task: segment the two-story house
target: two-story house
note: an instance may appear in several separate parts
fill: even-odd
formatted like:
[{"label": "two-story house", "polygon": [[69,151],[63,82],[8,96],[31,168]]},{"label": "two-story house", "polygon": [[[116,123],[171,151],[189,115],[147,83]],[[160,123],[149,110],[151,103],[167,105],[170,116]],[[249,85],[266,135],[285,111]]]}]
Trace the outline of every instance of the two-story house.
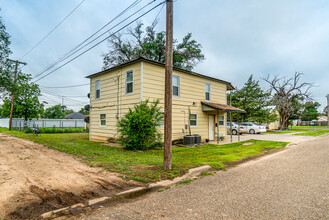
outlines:
[{"label": "two-story house", "polygon": [[[139,103],[148,99],[152,101],[156,99],[160,99],[160,106],[164,109],[165,77],[165,71],[164,64],[143,58],[139,58],[134,60],[105,70],[86,77],[90,79],[90,140],[95,141],[106,141],[111,137],[118,137],[117,123],[128,111],[128,109]],[[208,76],[174,67],[172,83],[173,88],[172,111],[172,130],[173,140],[182,138],[188,132],[186,126],[190,117],[190,123],[192,134],[199,134],[204,139],[214,140],[218,131],[220,135],[226,136],[226,113],[231,111],[240,112],[244,111],[227,105],[226,92],[234,89],[231,83]],[[159,128],[162,132],[164,128]],[[189,118],[189,109],[191,113]]]}]

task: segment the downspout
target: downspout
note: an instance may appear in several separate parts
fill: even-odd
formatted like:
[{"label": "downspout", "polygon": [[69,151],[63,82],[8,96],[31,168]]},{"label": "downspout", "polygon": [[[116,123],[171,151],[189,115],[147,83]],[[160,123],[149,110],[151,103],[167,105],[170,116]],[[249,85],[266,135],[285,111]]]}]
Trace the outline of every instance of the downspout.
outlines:
[{"label": "downspout", "polygon": [[[118,124],[119,116],[119,95],[120,81],[120,76],[121,75],[117,76],[116,85],[117,83],[117,112],[116,116],[117,122]],[[118,130],[119,130],[118,126],[116,126],[117,128],[117,137],[118,135]]]},{"label": "downspout", "polygon": [[143,62],[141,62],[140,67],[140,101],[142,104],[143,100]]},{"label": "downspout", "polygon": [[190,119],[191,114],[190,107],[191,106],[188,107],[189,113],[188,122],[189,134],[191,137],[191,132]]}]

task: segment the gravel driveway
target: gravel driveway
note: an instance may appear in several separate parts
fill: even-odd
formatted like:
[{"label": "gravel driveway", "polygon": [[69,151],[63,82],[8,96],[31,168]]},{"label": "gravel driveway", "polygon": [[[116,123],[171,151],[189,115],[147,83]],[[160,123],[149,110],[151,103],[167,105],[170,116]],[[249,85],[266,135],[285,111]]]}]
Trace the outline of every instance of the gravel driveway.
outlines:
[{"label": "gravel driveway", "polygon": [[290,146],[286,150],[238,166],[227,171],[220,171],[213,175],[199,179],[187,185],[180,185],[164,191],[152,193],[141,198],[137,201],[105,208],[82,218],[86,219],[329,219],[329,145],[329,135]]}]

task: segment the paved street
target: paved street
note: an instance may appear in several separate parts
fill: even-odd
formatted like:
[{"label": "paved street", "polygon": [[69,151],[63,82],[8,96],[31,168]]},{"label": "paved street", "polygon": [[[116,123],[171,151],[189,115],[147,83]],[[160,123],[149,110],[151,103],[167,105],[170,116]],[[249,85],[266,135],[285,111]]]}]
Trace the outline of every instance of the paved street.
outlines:
[{"label": "paved street", "polygon": [[212,176],[208,176],[195,181],[187,185],[181,185],[162,192],[156,192],[145,196],[136,201],[105,208],[96,211],[83,219],[329,219],[329,135],[320,138],[289,147],[287,150],[252,161],[226,171],[221,171]]}]

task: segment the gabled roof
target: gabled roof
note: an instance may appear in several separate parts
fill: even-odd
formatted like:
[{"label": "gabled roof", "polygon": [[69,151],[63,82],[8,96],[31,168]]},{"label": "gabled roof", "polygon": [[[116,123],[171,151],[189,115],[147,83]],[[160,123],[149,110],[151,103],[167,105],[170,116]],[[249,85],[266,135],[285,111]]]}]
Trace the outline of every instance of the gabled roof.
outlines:
[{"label": "gabled roof", "polygon": [[203,102],[203,101],[200,103],[204,106],[211,107],[206,109],[208,110],[203,109],[205,110],[204,111],[214,110],[218,110],[228,112],[235,112],[246,113],[246,111],[242,109],[237,108],[229,105],[216,103],[208,102]]},{"label": "gabled roof", "polygon": [[85,115],[81,113],[77,112],[73,112],[73,113],[68,114],[64,117],[66,118],[75,119],[84,119],[85,117]]},{"label": "gabled roof", "polygon": [[[86,78],[92,78],[106,73],[109,71],[115,70],[138,62],[145,62],[156,65],[164,67],[166,65],[163,63],[159,62],[142,57],[139,57],[139,58],[126,62],[102,71],[86,76]],[[182,72],[196,76],[207,79],[217,81],[223,83],[227,85],[227,90],[233,90],[235,89],[231,83],[226,81],[222,80],[212,77],[208,76],[198,73],[186,70],[181,68],[175,67],[173,67],[173,70]]]}]

